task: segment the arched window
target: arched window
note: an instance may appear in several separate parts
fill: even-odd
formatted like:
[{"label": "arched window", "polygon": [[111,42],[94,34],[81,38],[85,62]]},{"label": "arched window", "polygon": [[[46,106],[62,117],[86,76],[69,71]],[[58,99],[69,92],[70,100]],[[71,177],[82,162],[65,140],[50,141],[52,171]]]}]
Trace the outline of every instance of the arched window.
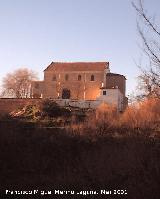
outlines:
[{"label": "arched window", "polygon": [[94,81],[95,79],[94,75],[91,75],[91,81]]},{"label": "arched window", "polygon": [[78,81],[81,81],[81,75],[78,75]]},{"label": "arched window", "polygon": [[56,75],[53,75],[53,76],[52,80],[55,81],[56,81]]},{"label": "arched window", "polygon": [[68,81],[69,77],[69,75],[67,73],[65,76],[65,80]]}]

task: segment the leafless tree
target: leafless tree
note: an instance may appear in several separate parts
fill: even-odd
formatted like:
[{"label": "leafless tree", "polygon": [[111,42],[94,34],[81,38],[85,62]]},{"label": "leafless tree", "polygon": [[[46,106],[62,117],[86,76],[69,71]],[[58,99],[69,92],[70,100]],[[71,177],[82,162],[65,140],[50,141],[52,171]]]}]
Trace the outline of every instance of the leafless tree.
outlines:
[{"label": "leafless tree", "polygon": [[3,78],[3,82],[2,89],[3,87],[2,97],[7,97],[24,98],[30,98],[31,96],[31,83],[33,80],[37,80],[37,75],[33,71],[26,68],[20,68],[11,73],[9,73]]},{"label": "leafless tree", "polygon": [[142,97],[148,97],[152,96],[160,98],[160,29],[159,24],[156,24],[154,18],[149,16],[148,11],[144,9],[144,4],[143,0],[137,0],[137,3],[133,2],[132,1],[132,5],[137,13],[138,17],[137,26],[138,32],[143,44],[141,48],[143,52],[148,58],[149,61],[147,65],[144,66],[140,65],[139,66],[141,70],[141,75],[139,76],[140,84],[140,89],[144,91]]}]

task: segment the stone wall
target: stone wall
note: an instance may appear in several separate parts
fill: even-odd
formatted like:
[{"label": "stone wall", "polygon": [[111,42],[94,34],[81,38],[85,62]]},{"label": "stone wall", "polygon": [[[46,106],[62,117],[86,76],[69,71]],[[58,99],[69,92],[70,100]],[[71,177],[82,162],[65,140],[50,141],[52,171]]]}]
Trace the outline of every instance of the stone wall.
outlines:
[{"label": "stone wall", "polygon": [[[101,89],[101,93],[100,97],[99,97],[96,99],[103,101],[101,102],[105,102],[110,105],[117,107],[118,112],[119,111],[123,111],[125,108],[124,101],[124,97],[123,95],[118,88],[116,90],[116,88],[114,89]],[[103,92],[106,92],[104,96],[103,93]]]},{"label": "stone wall", "polygon": [[[77,99],[81,100],[84,99],[84,89],[85,91],[85,99],[88,100],[95,100],[96,98],[100,93],[100,88],[104,79],[104,71],[88,71],[90,72],[84,71],[74,71],[64,72],[58,73],[54,71],[45,71],[44,78],[44,90],[43,97],[46,98],[46,97],[57,98],[59,92],[59,96],[61,99],[63,89],[67,89],[70,90],[71,95],[70,99]],[[94,75],[94,81],[91,81],[91,75]],[[80,80],[78,80],[78,75],[82,76]],[[68,79],[66,81],[65,76],[68,75]]]},{"label": "stone wall", "polygon": [[108,89],[117,88],[119,88],[120,92],[124,95],[122,96],[125,96],[126,90],[126,80],[125,76],[118,74],[112,73],[108,73],[106,76],[106,83],[105,87]]},{"label": "stone wall", "polygon": [[0,115],[3,115],[11,112],[12,111],[17,109],[20,108],[24,107],[25,105],[34,104],[40,103],[43,100],[41,99],[24,99],[8,98],[0,98]]},{"label": "stone wall", "polygon": [[40,98],[44,92],[44,81],[32,81],[31,89],[31,93],[33,98]]},{"label": "stone wall", "polygon": [[[53,98],[51,99],[55,101],[61,106],[70,106],[82,108],[96,108],[102,103],[107,103],[111,105],[115,105],[116,106],[118,111],[120,111],[124,110],[125,107],[123,103],[123,96],[120,91],[119,89],[104,89],[102,90],[101,91],[101,95],[95,100],[79,100],[65,99],[61,99]],[[36,104],[36,105],[41,103],[43,99],[37,98],[36,100],[35,98],[29,99],[30,98],[25,99],[7,98],[0,98],[0,115],[6,114],[18,109],[30,104]],[[104,91],[106,91],[106,95],[104,97],[103,92]]]}]

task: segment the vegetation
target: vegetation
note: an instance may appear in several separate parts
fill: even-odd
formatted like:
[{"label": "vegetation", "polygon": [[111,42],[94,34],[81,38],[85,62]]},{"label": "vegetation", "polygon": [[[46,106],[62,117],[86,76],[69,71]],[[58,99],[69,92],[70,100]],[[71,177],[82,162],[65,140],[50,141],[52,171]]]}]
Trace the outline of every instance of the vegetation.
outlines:
[{"label": "vegetation", "polygon": [[[43,101],[42,104],[29,104],[22,108],[0,118],[0,190],[3,195],[6,189],[13,190],[31,190],[35,189],[48,190],[99,190],[103,189],[108,190],[120,189],[127,190],[127,198],[132,199],[158,199],[160,195],[159,184],[160,186],[160,109],[159,86],[159,69],[160,65],[159,50],[159,40],[155,41],[148,40],[147,36],[142,30],[142,26],[138,24],[139,33],[144,45],[144,51],[149,57],[151,64],[149,68],[141,68],[142,73],[140,77],[143,85],[144,91],[141,101],[131,105],[122,113],[118,113],[115,107],[103,104],[94,111],[89,109],[81,109],[70,107],[60,107],[55,101],[48,99]],[[32,80],[36,79],[35,73],[26,69],[20,69],[6,76],[3,82],[4,92],[4,96],[14,96],[18,98],[25,98],[31,96],[30,88]],[[160,35],[158,30],[147,15],[145,11],[141,0],[139,0],[139,5],[133,3],[134,8],[142,20],[142,24],[152,31],[152,35],[156,33],[158,40]],[[106,195],[99,195],[98,198],[106,198]],[[67,196],[63,195],[62,198],[72,198]],[[95,198],[93,195],[85,198]],[[76,199],[76,196],[71,197]]]},{"label": "vegetation", "polygon": [[[63,129],[55,128],[40,128],[32,124],[17,120],[0,122],[0,128],[3,129],[0,134],[0,144],[1,148],[0,153],[0,190],[3,194],[5,189],[18,190],[29,190],[33,189],[52,190],[56,189],[69,190],[77,190],[126,189],[128,193],[127,198],[132,199],[139,199],[143,198],[147,199],[154,198],[158,198],[159,194],[160,164],[160,155],[159,140],[158,136],[153,137],[143,136],[148,132],[144,129],[139,130],[123,129],[115,132],[105,126],[102,131],[102,123],[95,127],[84,128],[79,125],[79,128],[67,128]],[[107,198],[104,195],[97,198]],[[77,198],[75,196],[68,198]],[[64,195],[63,198],[69,197]],[[148,130],[151,134],[152,130]]]},{"label": "vegetation", "polygon": [[[138,29],[144,45],[144,51],[149,57],[151,63],[150,68],[141,68],[142,73],[140,77],[143,85],[144,91],[140,101],[130,105],[123,113],[118,113],[115,107],[103,104],[94,111],[89,109],[81,109],[70,107],[60,107],[55,101],[48,99],[43,101],[42,104],[30,104],[24,107],[20,110],[15,110],[8,116],[0,118],[0,177],[0,190],[3,194],[5,189],[18,190],[29,190],[33,189],[52,190],[56,189],[63,190],[98,190],[105,189],[109,190],[120,189],[126,189],[128,194],[126,198],[133,199],[146,199],[159,198],[160,194],[159,186],[160,182],[160,110],[159,87],[159,46],[157,42],[151,42],[143,31],[139,23]],[[4,84],[5,92],[10,92],[17,97],[26,97],[30,95],[29,89],[32,77],[32,72],[25,80],[23,74],[29,74],[23,70],[8,76],[4,79]],[[139,4],[132,4],[142,20],[142,24],[159,37],[159,32],[150,19],[146,14],[141,0],[138,0]],[[98,198],[106,198],[106,195],[99,195]],[[63,198],[72,198],[67,196],[63,195]],[[93,195],[85,198],[95,198]]]},{"label": "vegetation", "polygon": [[8,73],[4,79],[3,80],[3,88],[2,97],[8,97],[25,98],[30,98],[31,96],[31,83],[32,81],[37,79],[35,72],[26,68],[20,68],[11,73]]},{"label": "vegetation", "polygon": [[138,2],[139,3],[135,3],[135,1],[131,2],[138,16],[137,25],[138,32],[142,42],[141,48],[143,53],[146,57],[148,62],[144,65],[141,63],[137,64],[141,70],[141,74],[139,76],[139,90],[141,91],[139,97],[141,98],[154,96],[160,98],[160,26],[157,22],[156,24],[154,17],[149,16],[148,11],[146,10],[142,0],[137,0]]},{"label": "vegetation", "polygon": [[69,108],[61,107],[54,101],[52,100],[47,99],[43,101],[42,106],[42,112],[46,115],[50,117],[60,117],[58,116],[70,117],[71,115],[71,110]]},{"label": "vegetation", "polygon": [[[0,134],[0,144],[1,148],[0,153],[0,189],[3,194],[5,189],[44,189],[48,190],[53,189],[81,190],[122,189],[126,189],[128,193],[127,197],[131,199],[139,199],[143,198],[147,199],[154,198],[158,198],[159,193],[160,165],[160,149],[159,145],[160,141],[160,100],[152,98],[126,108],[125,112],[121,114],[117,113],[116,108],[104,104],[97,109],[96,112],[92,111],[82,110],[83,114],[85,113],[85,120],[75,120],[74,115],[76,110],[70,109],[70,124],[64,124],[68,118],[64,109],[59,107],[54,101],[50,100],[44,101],[42,106],[30,105],[26,106],[23,117],[12,117],[8,119],[0,121],[0,127],[2,130]],[[34,117],[39,117],[39,119],[34,119]]]},{"label": "vegetation", "polygon": [[56,126],[64,127],[72,129],[80,129],[81,133],[84,132],[86,133],[87,129],[91,130],[93,134],[98,132],[106,134],[111,131],[113,133],[118,133],[122,131],[122,129],[127,129],[128,132],[133,131],[136,129],[142,130],[151,130],[150,133],[158,135],[160,128],[159,124],[160,122],[160,99],[156,98],[149,98],[142,101],[138,102],[129,106],[123,113],[118,113],[116,108],[112,106],[105,104],[100,105],[95,111],[90,109],[83,109],[71,107],[60,107],[55,101],[47,99],[42,102],[42,104],[37,105],[34,104],[25,106],[22,110],[16,110],[10,113],[10,117],[20,119],[24,121],[36,122],[36,125],[48,126],[48,125],[53,127]]}]

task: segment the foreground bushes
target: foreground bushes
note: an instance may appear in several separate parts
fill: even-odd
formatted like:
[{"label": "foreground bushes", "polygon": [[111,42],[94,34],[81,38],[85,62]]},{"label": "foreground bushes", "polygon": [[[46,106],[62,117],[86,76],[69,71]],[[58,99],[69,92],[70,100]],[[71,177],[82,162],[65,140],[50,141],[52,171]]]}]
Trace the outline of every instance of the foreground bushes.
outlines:
[{"label": "foreground bushes", "polygon": [[70,116],[71,112],[69,109],[61,107],[54,101],[52,100],[47,99],[43,101],[42,104],[42,112],[46,115],[50,117],[54,117],[65,116]]},{"label": "foreground bushes", "polygon": [[[113,138],[112,136],[100,135],[95,136],[93,131],[90,128],[90,135],[81,135],[75,134],[69,129],[31,128],[27,128],[28,124],[19,122],[19,123],[12,122],[6,123],[0,122],[0,127],[1,131],[0,136],[0,191],[4,193],[4,189],[19,190],[29,190],[33,189],[52,190],[56,189],[65,190],[77,190],[126,189],[128,193],[126,198],[133,199],[150,199],[152,198],[159,199],[160,167],[160,155],[159,139],[152,139],[141,136],[126,136]],[[79,198],[74,195],[73,197],[66,197],[63,194],[63,198]],[[92,198],[92,196],[87,196],[81,198]],[[102,198],[106,198],[105,194]],[[34,198],[32,196],[26,198]],[[116,198],[113,195],[111,198]]]},{"label": "foreground bushes", "polygon": [[131,105],[122,113],[118,113],[116,108],[113,106],[105,104],[100,105],[96,110],[88,110],[80,109],[76,110],[70,107],[60,107],[57,103],[52,100],[47,99],[42,102],[41,106],[33,105],[29,105],[25,107],[21,110],[13,114],[13,116],[18,116],[19,118],[23,116],[24,119],[31,119],[42,123],[47,125],[52,126],[65,126],[69,125],[69,129],[70,128],[80,134],[83,132],[87,133],[86,132],[91,129],[94,133],[98,133],[103,134],[110,132],[114,132],[121,133],[124,129],[128,129],[128,132],[132,132],[136,129],[140,129],[145,130],[149,129],[154,130],[149,132],[156,131],[156,134],[159,134],[160,128],[160,99],[150,99]]},{"label": "foreground bushes", "polygon": [[132,105],[131,105],[126,109],[124,113],[118,113],[115,107],[114,106],[110,106],[106,104],[101,105],[96,111],[96,114],[92,114],[88,116],[89,122],[85,123],[89,128],[96,129],[98,128],[96,127],[102,128],[102,126],[105,130],[110,129],[116,129],[120,131],[123,129],[133,130],[136,129],[151,129],[156,131],[160,131],[160,99],[149,99]]},{"label": "foreground bushes", "polygon": [[121,124],[121,125],[125,125],[126,127],[133,128],[150,128],[154,129],[160,127],[160,126],[158,126],[160,123],[160,99],[150,99],[143,101],[129,107],[127,109],[122,116],[120,120]]},{"label": "foreground bushes", "polygon": [[[87,119],[82,122],[72,123],[64,128],[56,128],[53,124],[53,120],[59,116],[58,110],[64,110],[55,104],[48,103],[41,108],[46,114],[49,113],[50,115],[51,128],[39,125],[39,123],[29,123],[24,120],[12,120],[0,121],[0,191],[4,193],[4,189],[16,189],[20,190],[31,189],[40,189],[51,190],[49,189],[75,190],[126,189],[128,193],[127,198],[132,199],[149,199],[153,198],[158,199],[160,193],[159,189],[160,179],[160,145],[159,128],[160,111],[159,100],[151,99],[129,107],[123,114],[119,114],[114,107],[109,106],[105,104],[101,105],[96,111],[85,112]],[[37,108],[29,106],[26,110],[29,115],[37,112]],[[143,136],[145,135],[153,135],[151,136]],[[53,110],[56,110],[53,115]],[[72,198],[76,198],[74,195]]]}]

